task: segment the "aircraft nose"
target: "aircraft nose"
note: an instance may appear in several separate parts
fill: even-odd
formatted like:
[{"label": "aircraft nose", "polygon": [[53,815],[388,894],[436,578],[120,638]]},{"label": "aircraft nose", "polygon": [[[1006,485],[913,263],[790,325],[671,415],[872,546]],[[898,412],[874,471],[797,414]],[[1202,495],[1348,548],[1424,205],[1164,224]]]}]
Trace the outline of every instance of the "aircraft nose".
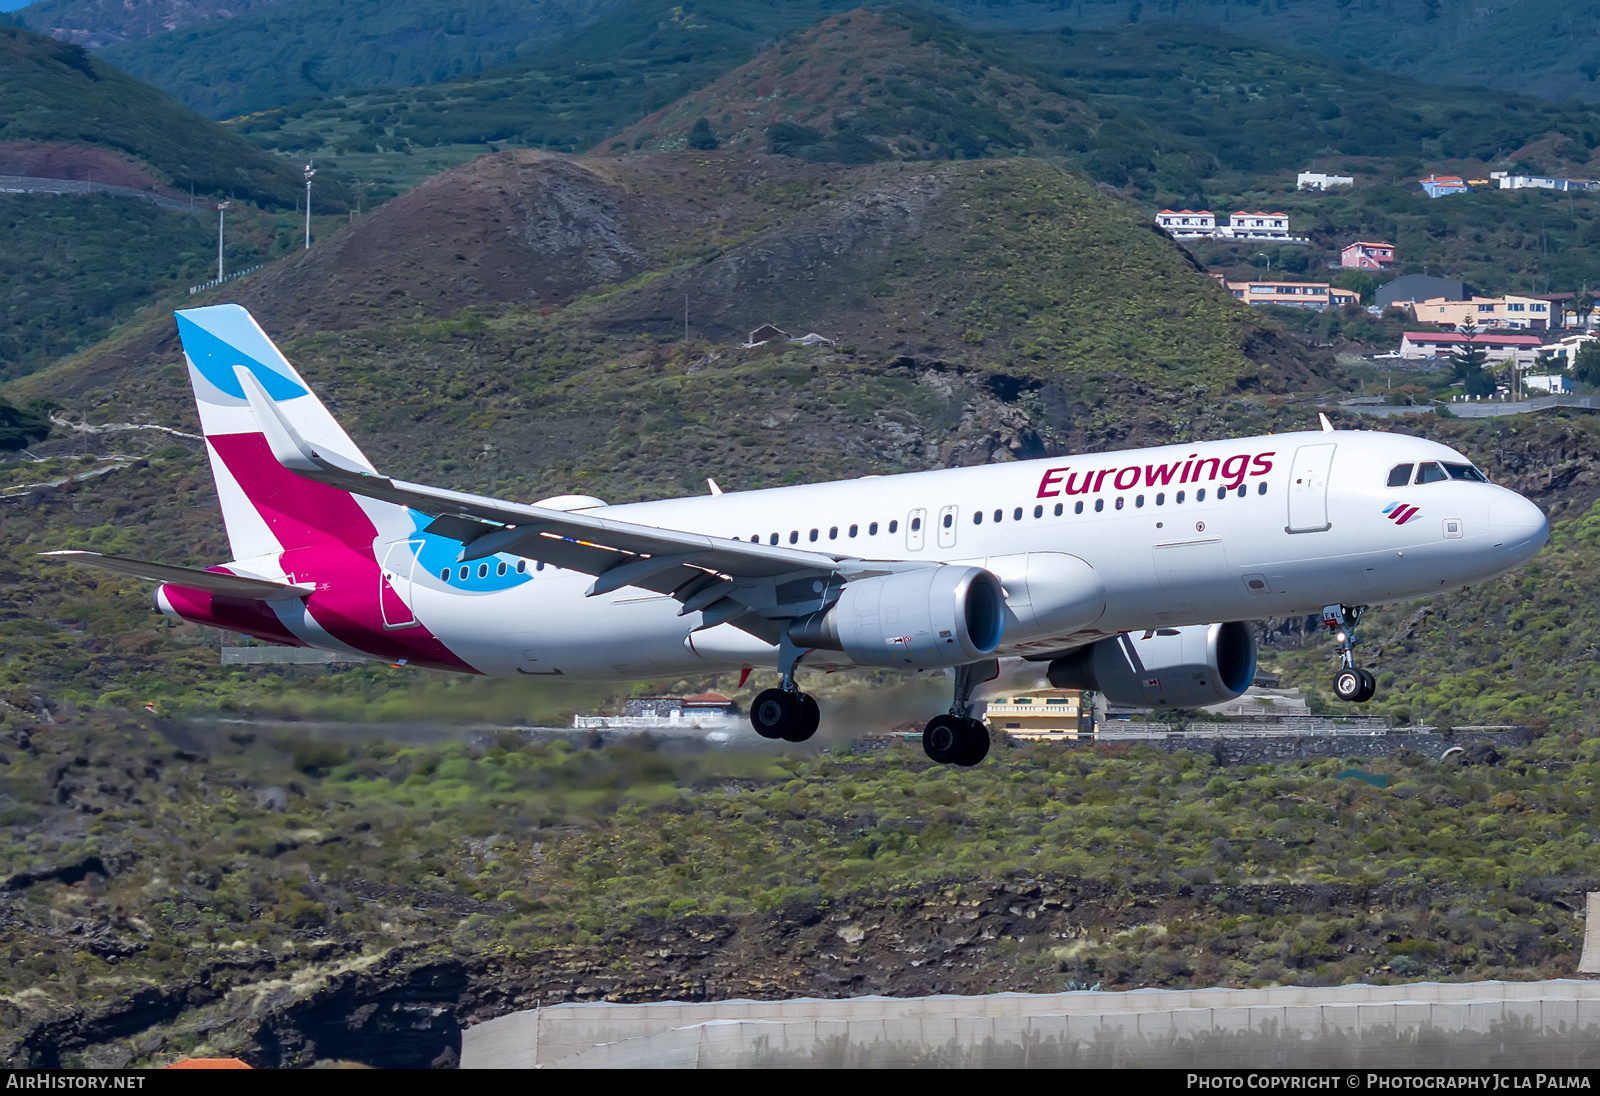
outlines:
[{"label": "aircraft nose", "polygon": [[1492,503],[1489,513],[1489,525],[1494,538],[1521,561],[1530,558],[1540,550],[1548,539],[1548,523],[1544,514],[1534,503],[1512,492],[1507,492]]}]

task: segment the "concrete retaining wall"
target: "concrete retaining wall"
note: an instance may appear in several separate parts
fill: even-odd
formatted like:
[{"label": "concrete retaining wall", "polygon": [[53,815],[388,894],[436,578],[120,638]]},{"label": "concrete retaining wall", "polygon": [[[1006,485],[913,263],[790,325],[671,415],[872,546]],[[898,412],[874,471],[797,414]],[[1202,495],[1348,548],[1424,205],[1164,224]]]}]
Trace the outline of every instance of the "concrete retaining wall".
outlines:
[{"label": "concrete retaining wall", "polygon": [[898,1067],[902,1066],[1428,1068],[1593,1068],[1600,1064],[1600,982],[1563,980],[1522,983],[1503,982],[1245,990],[1143,990],[1123,993],[1005,994],[965,997],[813,999],[628,1005],[572,1004],[515,1013],[469,1028],[463,1033],[462,1068],[712,1067]]}]

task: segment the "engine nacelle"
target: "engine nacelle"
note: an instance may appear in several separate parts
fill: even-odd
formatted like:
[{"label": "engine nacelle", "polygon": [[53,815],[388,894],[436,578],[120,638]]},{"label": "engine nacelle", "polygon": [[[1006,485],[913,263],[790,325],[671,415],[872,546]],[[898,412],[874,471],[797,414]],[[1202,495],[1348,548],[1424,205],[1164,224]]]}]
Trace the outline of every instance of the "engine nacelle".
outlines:
[{"label": "engine nacelle", "polygon": [[1049,663],[1048,680],[1057,688],[1095,689],[1113,704],[1153,708],[1190,708],[1225,702],[1244,693],[1255,677],[1257,647],[1252,629],[1242,622],[1160,629],[1149,633],[1123,633],[1087,646]]},{"label": "engine nacelle", "polygon": [[789,638],[799,646],[842,651],[857,665],[941,668],[966,664],[988,657],[1000,644],[1005,624],[1005,597],[998,578],[983,568],[944,565],[853,581],[845,586],[838,600],[827,609],[792,623]]}]

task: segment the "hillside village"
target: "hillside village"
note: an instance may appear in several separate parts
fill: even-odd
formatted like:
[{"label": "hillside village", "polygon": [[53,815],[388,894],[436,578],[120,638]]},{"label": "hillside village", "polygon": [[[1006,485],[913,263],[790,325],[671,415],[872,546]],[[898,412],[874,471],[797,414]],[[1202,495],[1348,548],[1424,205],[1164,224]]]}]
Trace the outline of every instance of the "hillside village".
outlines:
[{"label": "hillside village", "polygon": [[[1426,273],[1395,274],[1406,266],[1394,242],[1351,239],[1324,260],[1326,268],[1359,274],[1331,282],[1268,276],[1238,280],[1217,269],[1209,274],[1236,299],[1255,307],[1363,312],[1399,330],[1397,341],[1365,355],[1374,365],[1389,359],[1412,371],[1445,368],[1451,375],[1432,384],[1432,396],[1452,401],[1492,399],[1517,400],[1536,395],[1565,395],[1584,387],[1600,387],[1600,334],[1595,331],[1595,300],[1586,287],[1554,293],[1480,295],[1463,281]],[[1155,215],[1155,224],[1176,242],[1268,243],[1312,248],[1312,238],[1294,233],[1287,212],[1236,211],[1223,220],[1211,210],[1163,209]],[[1600,181],[1522,175],[1497,170],[1484,179],[1431,175],[1416,184],[1431,199],[1497,184],[1497,190],[1541,189],[1566,193],[1600,191]],[[1296,190],[1323,193],[1354,187],[1356,178],[1303,170],[1296,176]]]}]

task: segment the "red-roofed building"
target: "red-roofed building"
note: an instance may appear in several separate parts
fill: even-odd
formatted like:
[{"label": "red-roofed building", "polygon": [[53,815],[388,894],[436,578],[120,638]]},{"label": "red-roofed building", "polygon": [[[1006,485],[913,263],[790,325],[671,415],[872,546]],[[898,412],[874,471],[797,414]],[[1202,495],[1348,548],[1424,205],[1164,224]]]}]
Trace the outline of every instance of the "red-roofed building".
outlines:
[{"label": "red-roofed building", "polygon": [[1164,209],[1157,214],[1156,220],[1159,226],[1171,236],[1178,239],[1207,238],[1212,237],[1216,230],[1215,214],[1208,210],[1192,211],[1187,209],[1177,210]]},{"label": "red-roofed building", "polygon": [[1442,176],[1433,175],[1418,181],[1429,197],[1435,198],[1451,194],[1466,193],[1470,191],[1470,186],[1466,180],[1458,176]]},{"label": "red-roofed building", "polygon": [[1400,357],[1406,359],[1421,359],[1445,357],[1459,347],[1469,344],[1481,345],[1487,352],[1491,362],[1511,360],[1523,365],[1533,364],[1538,355],[1541,343],[1540,337],[1530,335],[1503,334],[1495,332],[1468,335],[1440,332],[1405,332],[1402,338]]},{"label": "red-roofed building", "polygon": [[1390,268],[1395,262],[1395,246],[1385,242],[1366,242],[1358,241],[1347,245],[1341,251],[1341,264],[1343,268],[1366,270],[1380,270]]}]

